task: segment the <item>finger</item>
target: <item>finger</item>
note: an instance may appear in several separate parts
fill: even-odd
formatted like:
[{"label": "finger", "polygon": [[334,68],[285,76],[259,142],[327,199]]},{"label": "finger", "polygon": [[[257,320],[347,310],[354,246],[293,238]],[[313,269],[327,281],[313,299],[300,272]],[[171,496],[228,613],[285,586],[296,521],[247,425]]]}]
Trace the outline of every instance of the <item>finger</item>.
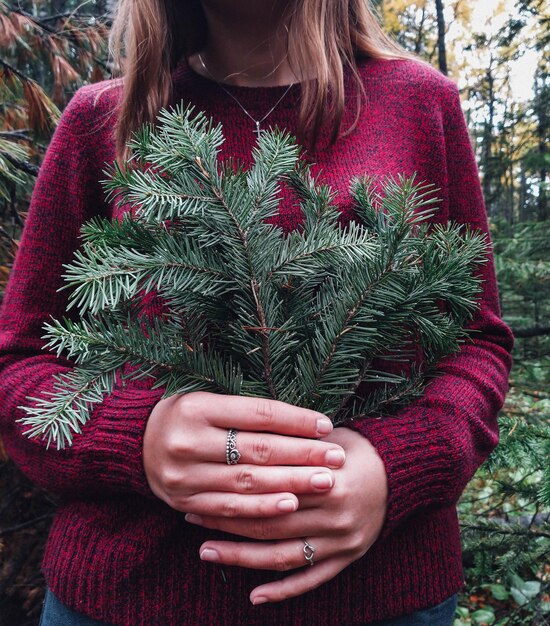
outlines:
[{"label": "finger", "polygon": [[[267,432],[303,437],[322,437],[328,435],[333,429],[332,423],[324,414],[275,400],[264,398],[222,395],[213,393],[209,394],[208,403],[204,402],[205,391],[200,394],[189,394],[188,399],[184,395],[182,399],[188,403],[197,401],[195,409],[204,415],[205,405],[209,407],[209,420],[211,424],[223,428]],[[216,410],[212,409],[216,404]]]},{"label": "finger", "polygon": [[[254,543],[222,541],[224,542],[209,541],[204,543],[199,550],[201,560],[221,564],[257,569],[279,571],[287,571],[310,566],[310,562],[305,558],[303,539],[292,539],[278,542],[258,542]],[[338,547],[337,542],[320,538],[308,538],[308,543],[315,548],[313,555],[315,564],[322,559],[328,558],[338,553]]]},{"label": "finger", "polygon": [[194,467],[192,472],[187,472],[185,479],[185,488],[195,492],[218,491],[251,494],[289,492],[296,494],[317,493],[323,493],[332,488],[334,481],[333,473],[325,467],[312,468],[308,467],[298,467],[276,466],[265,467],[245,464],[224,467],[216,463],[205,463]]},{"label": "finger", "polygon": [[[240,454],[240,463],[251,463],[255,465],[280,465],[341,467],[345,461],[345,453],[342,447],[336,444],[316,440],[248,431],[238,431],[236,438],[236,447]],[[206,446],[203,451],[202,458],[207,461],[216,462],[225,462],[228,431],[216,428],[212,430],[211,445]]]},{"label": "finger", "polygon": [[229,518],[238,518],[243,517],[247,518],[268,517],[286,514],[296,511],[298,504],[296,496],[291,493],[285,493],[250,495],[216,492],[203,492],[184,498],[180,503],[176,500],[170,503],[171,507],[191,514]]},{"label": "finger", "polygon": [[213,530],[218,530],[252,539],[263,540],[275,540],[301,537],[314,535],[336,537],[343,535],[346,531],[345,520],[334,519],[326,515],[319,515],[319,511],[314,509],[305,511],[299,510],[288,516],[273,518],[248,518],[244,516],[238,519],[233,519],[219,516],[197,515],[189,513],[185,516],[186,521]]},{"label": "finger", "polygon": [[301,571],[290,575],[281,580],[268,583],[260,586],[256,588],[251,592],[250,597],[252,604],[256,605],[268,602],[277,602],[301,595],[318,587],[322,584],[332,579],[353,561],[347,557],[338,558],[334,557],[317,563],[312,567],[303,568]]}]

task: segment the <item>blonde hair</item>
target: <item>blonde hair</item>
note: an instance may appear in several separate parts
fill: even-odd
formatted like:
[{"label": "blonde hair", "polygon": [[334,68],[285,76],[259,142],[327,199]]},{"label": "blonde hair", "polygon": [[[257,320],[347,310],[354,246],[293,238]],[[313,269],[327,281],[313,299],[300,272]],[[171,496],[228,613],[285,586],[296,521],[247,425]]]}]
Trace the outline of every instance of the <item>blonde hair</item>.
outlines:
[{"label": "blonde hair", "polygon": [[[340,133],[345,106],[344,89],[344,67],[348,65],[357,88],[357,117],[364,88],[359,76],[356,61],[361,58],[404,59],[421,59],[406,51],[384,32],[369,0],[289,0],[288,61],[298,78],[312,72],[315,79],[302,82],[299,122],[300,135],[312,146],[316,146],[322,126],[327,122],[331,131],[331,144],[336,141]],[[159,110],[168,105],[172,96],[171,73],[177,64],[200,50],[206,40],[207,26],[200,0],[118,0],[109,37],[109,51],[116,67],[121,68],[123,89],[114,130],[117,158],[120,162],[131,155],[126,145],[133,131],[146,122],[154,123]]]}]

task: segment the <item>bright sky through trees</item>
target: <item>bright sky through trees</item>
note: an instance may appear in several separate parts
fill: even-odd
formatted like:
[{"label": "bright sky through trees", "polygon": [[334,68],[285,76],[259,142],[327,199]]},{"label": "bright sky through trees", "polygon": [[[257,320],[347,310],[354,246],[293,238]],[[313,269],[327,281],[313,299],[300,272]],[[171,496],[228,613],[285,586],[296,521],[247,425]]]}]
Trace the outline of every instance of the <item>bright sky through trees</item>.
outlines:
[{"label": "bright sky through trees", "polygon": [[[515,0],[484,0],[472,2],[472,15],[471,20],[472,28],[475,33],[486,33],[489,38],[510,21],[510,17],[517,15],[516,4]],[[535,51],[524,46],[523,53],[517,60],[510,63],[510,81],[515,100],[522,101],[529,100],[533,94],[533,82],[537,61],[540,55]],[[464,26],[455,20],[449,27],[449,40],[460,40],[465,35],[461,32]],[[476,66],[482,68],[484,60],[478,49],[474,54],[463,53],[468,55],[467,67]],[[527,41],[529,41],[528,34],[535,21],[535,17],[530,17],[525,32]],[[461,60],[462,53],[459,46],[456,47],[457,60]],[[462,75],[459,82],[463,83],[467,81],[467,76]],[[452,20],[452,14],[448,14],[448,19]]]}]

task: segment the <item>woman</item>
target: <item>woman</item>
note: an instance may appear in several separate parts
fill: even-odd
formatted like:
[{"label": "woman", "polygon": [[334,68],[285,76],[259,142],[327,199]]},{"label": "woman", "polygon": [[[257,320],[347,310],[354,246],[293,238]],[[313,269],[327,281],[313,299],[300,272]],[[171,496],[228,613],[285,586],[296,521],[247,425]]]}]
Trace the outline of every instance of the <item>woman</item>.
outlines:
[{"label": "woman", "polygon": [[[116,626],[196,624],[451,624],[462,575],[456,503],[468,480],[497,443],[496,415],[503,402],[510,365],[511,333],[501,320],[492,260],[483,269],[484,289],[480,310],[472,322],[473,340],[441,365],[442,374],[429,385],[423,397],[391,418],[365,421],[334,429],[324,415],[278,402],[194,392],[161,400],[162,389],[152,391],[144,381],[119,386],[94,410],[90,421],[68,450],[57,451],[22,435],[20,405],[52,388],[52,375],[71,369],[70,360],[42,351],[42,323],[66,313],[66,291],[60,292],[62,265],[72,260],[81,223],[95,214],[118,218],[129,208],[106,203],[100,183],[103,163],[127,156],[126,141],[140,122],[153,119],[161,106],[184,100],[223,124],[226,140],[221,153],[249,163],[257,132],[271,125],[287,128],[305,144],[315,172],[338,192],[343,221],[354,216],[347,186],[353,174],[417,174],[419,179],[434,183],[442,200],[437,219],[462,221],[488,232],[476,165],[455,83],[400,49],[382,33],[366,0],[205,0],[185,3],[174,0],[121,0],[111,37],[115,57],[124,38],[127,58],[123,78],[80,88],[66,108],[39,173],[18,255],[3,302],[0,341],[2,436],[9,454],[31,478],[61,498],[42,564],[49,589],[41,624],[112,624]],[[288,231],[299,225],[299,214],[287,194],[274,221]]]}]

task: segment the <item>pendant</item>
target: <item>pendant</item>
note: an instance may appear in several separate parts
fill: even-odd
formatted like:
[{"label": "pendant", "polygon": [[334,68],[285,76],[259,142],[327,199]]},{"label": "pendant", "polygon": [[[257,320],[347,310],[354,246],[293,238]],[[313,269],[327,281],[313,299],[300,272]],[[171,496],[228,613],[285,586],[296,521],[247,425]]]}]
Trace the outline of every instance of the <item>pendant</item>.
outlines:
[{"label": "pendant", "polygon": [[256,125],[256,129],[254,131],[256,134],[259,141],[260,138],[261,130],[259,121],[254,120]]}]

